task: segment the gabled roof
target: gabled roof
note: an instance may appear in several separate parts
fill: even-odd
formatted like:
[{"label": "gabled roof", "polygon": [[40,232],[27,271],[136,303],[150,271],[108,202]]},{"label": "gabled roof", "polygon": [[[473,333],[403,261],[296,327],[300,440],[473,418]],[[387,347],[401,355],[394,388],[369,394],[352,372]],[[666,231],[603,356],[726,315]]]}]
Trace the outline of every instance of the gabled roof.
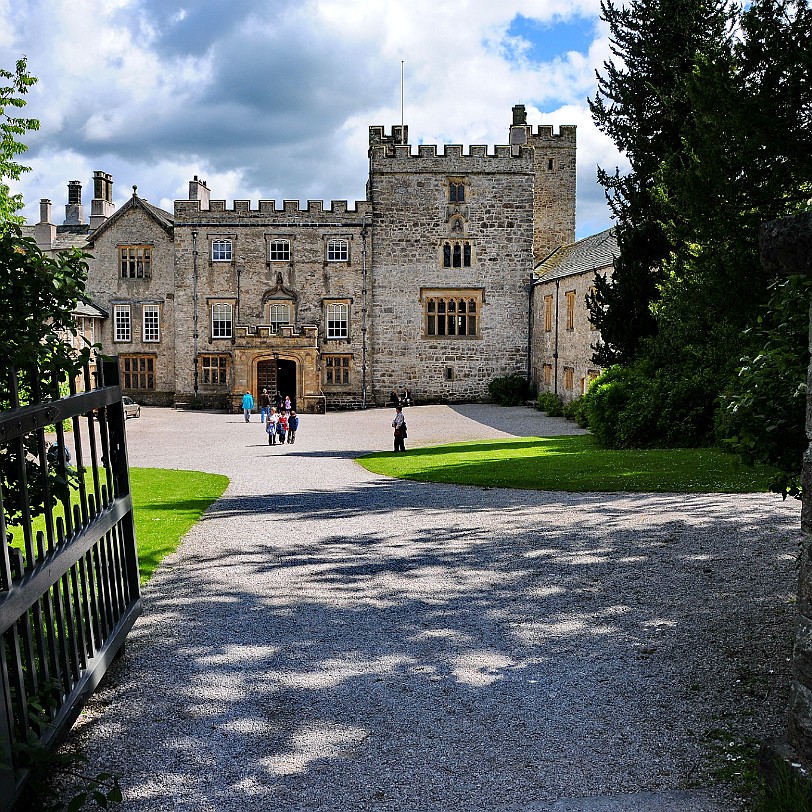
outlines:
[{"label": "gabled roof", "polygon": [[88,244],[92,245],[97,237],[106,230],[125,214],[135,208],[140,208],[160,225],[168,235],[172,236],[174,225],[174,219],[172,214],[150,204],[135,194],[117,211],[113,214],[92,233],[88,240]]},{"label": "gabled roof", "polygon": [[535,267],[537,281],[549,281],[583,273],[594,272],[611,266],[619,253],[614,229],[608,229],[569,245],[561,246]]}]

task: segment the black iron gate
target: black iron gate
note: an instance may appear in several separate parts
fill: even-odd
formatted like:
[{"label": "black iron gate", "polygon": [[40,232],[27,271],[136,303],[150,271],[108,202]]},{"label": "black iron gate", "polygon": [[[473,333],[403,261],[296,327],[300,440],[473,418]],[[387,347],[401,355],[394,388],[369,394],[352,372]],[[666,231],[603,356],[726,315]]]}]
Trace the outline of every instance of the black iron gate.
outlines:
[{"label": "black iron gate", "polygon": [[[102,362],[93,377],[87,367],[78,381],[70,380],[68,396],[55,398],[42,395],[43,390],[58,391],[58,381],[41,384],[37,373],[31,376],[28,403],[20,407],[17,385],[21,375],[10,369],[8,383],[14,409],[0,413],[0,457],[4,474],[0,482],[0,760],[0,812],[12,809],[27,775],[23,744],[34,735],[44,747],[52,747],[69,729],[121,646],[142,608],[122,405],[116,357]],[[62,428],[67,420],[71,430]]]}]

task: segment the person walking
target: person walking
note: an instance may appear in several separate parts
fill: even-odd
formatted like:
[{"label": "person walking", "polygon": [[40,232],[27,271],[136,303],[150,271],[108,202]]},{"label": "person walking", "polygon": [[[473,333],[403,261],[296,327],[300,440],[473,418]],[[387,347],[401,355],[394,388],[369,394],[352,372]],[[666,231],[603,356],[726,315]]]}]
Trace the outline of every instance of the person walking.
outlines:
[{"label": "person walking", "polygon": [[259,399],[259,403],[261,410],[261,422],[264,423],[270,412],[271,404],[271,399],[268,393],[267,389],[263,389]]},{"label": "person walking", "polygon": [[291,413],[290,412],[292,408],[292,402],[290,397],[289,395],[285,397],[284,402],[284,408],[287,413]]},{"label": "person walking", "polygon": [[266,426],[266,430],[268,434],[268,441],[269,445],[276,445],[278,422],[278,415],[274,407],[270,407],[270,412]]},{"label": "person walking", "polygon": [[250,392],[246,390],[242,400],[242,407],[243,409],[245,422],[250,422],[250,414],[254,407],[254,401],[253,397]]},{"label": "person walking", "polygon": [[401,406],[399,404],[396,408],[396,414],[392,424],[394,431],[394,452],[405,451],[405,446],[404,441],[407,436],[407,429]]},{"label": "person walking", "polygon": [[287,442],[292,445],[295,441],[296,433],[299,423],[299,419],[295,411],[291,410],[288,420],[288,433]]}]

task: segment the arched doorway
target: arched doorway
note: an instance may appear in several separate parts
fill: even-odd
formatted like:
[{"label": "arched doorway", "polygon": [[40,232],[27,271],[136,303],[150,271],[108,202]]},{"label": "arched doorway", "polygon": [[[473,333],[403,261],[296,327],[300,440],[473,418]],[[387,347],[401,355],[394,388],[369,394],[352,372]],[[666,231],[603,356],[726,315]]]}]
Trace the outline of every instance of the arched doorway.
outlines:
[{"label": "arched doorway", "polygon": [[282,397],[290,396],[291,400],[295,407],[297,398],[296,375],[296,362],[291,360],[279,360],[277,372],[277,388]]},{"label": "arched doorway", "polygon": [[278,391],[283,398],[289,395],[295,404],[297,395],[296,378],[296,361],[284,359],[269,359],[257,361],[256,374],[256,391],[259,395],[263,389],[267,389],[271,397]]}]

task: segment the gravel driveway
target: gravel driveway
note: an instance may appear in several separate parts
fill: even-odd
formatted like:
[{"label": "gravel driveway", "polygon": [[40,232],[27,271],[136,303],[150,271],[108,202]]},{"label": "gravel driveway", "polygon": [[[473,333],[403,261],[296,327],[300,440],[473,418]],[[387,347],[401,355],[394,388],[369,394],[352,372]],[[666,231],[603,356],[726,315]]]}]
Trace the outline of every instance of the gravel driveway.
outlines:
[{"label": "gravel driveway", "polygon": [[[470,488],[398,481],[367,473],[352,458],[365,450],[390,449],[392,409],[302,417],[295,446],[269,447],[258,418],[146,408],[127,424],[130,465],[215,471],[229,475],[232,484],[144,589],[145,610],[118,661],[82,716],[69,744],[90,756],[89,771],[113,770],[122,777],[126,810],[252,811],[337,810],[526,810],[730,810],[740,808],[707,769],[713,741],[772,735],[784,728],[800,507],[773,495],[564,494]],[[429,406],[406,409],[410,446],[454,440],[574,433],[573,424],[522,408]]]}]

